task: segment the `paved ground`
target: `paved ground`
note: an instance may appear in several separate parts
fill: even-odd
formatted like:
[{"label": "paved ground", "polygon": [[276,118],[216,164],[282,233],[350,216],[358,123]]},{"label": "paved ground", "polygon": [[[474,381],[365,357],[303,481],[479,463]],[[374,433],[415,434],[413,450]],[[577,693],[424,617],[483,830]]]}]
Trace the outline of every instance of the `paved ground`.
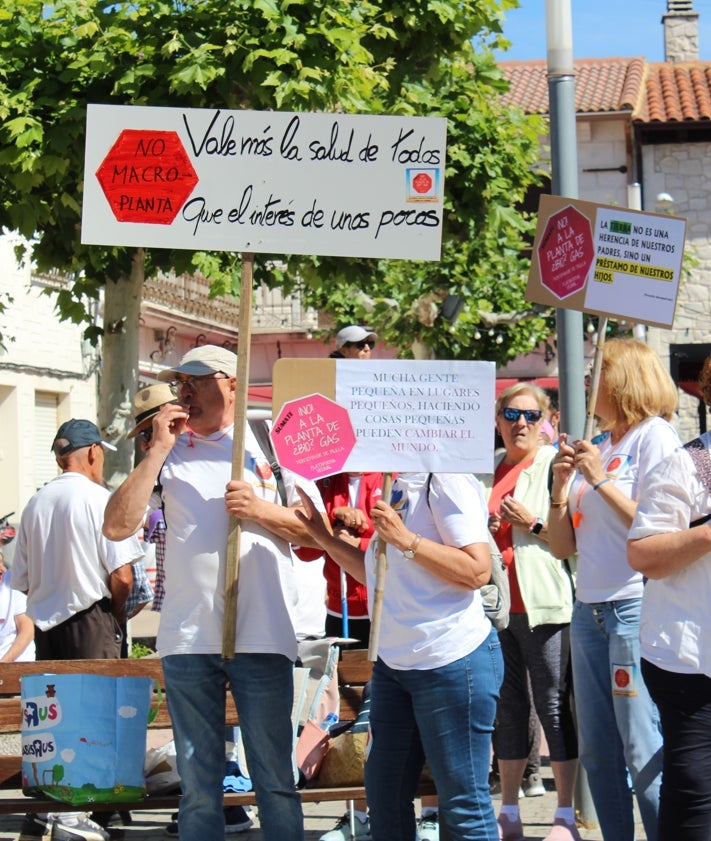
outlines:
[{"label": "paved ground", "polygon": [[[547,791],[543,797],[521,799],[521,812],[527,841],[543,841],[548,833],[555,808],[555,799],[550,769],[547,765],[541,771]],[[320,835],[332,828],[345,809],[345,805],[338,802],[304,804],[306,820],[306,841],[318,841]],[[141,811],[133,813],[134,823],[125,830],[125,841],[144,841],[165,837],[164,830],[170,819],[170,812]],[[0,841],[17,841],[23,816],[0,815]],[[258,828],[258,820],[254,820],[256,826],[247,832],[229,838],[238,838],[242,841],[257,841],[261,837]],[[602,841],[602,835],[598,829],[580,829],[584,841]],[[644,841],[645,836],[641,823],[638,822],[636,834],[637,841]],[[205,839],[205,841],[218,841],[215,839]],[[494,800],[496,809],[499,801]]]}]

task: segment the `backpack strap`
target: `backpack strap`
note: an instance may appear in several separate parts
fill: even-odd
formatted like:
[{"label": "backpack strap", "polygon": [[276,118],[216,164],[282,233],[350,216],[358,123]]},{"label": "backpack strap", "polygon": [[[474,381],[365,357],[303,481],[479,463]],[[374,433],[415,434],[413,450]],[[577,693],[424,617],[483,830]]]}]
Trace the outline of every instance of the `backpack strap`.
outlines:
[{"label": "backpack strap", "polygon": [[[697,475],[707,491],[711,494],[711,458],[706,447],[700,437],[698,437],[688,442],[683,446],[691,458],[697,471]],[[690,523],[690,528],[698,526],[706,522],[711,519],[711,512],[703,517],[696,520]]]},{"label": "backpack strap", "polygon": [[285,485],[280,466],[277,461],[270,438],[266,421],[262,419],[249,419],[248,423],[257,441],[273,472],[277,485],[279,495],[283,506],[287,506],[287,494]]},{"label": "backpack strap", "polygon": [[[484,610],[497,632],[506,629],[509,623],[510,601],[510,589],[508,575],[500,550],[493,537],[487,527],[487,534],[491,563],[491,576],[488,584],[483,585],[480,589]],[[426,482],[426,497],[427,503],[430,508],[430,493],[433,474],[429,473]]]}]

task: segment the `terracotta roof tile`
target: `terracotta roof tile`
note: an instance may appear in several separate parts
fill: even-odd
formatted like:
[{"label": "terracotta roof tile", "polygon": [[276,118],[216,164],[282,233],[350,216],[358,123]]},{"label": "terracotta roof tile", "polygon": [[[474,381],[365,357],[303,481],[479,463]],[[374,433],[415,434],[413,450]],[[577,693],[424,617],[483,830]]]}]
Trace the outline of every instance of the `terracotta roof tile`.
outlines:
[{"label": "terracotta roof tile", "polygon": [[646,83],[646,101],[639,114],[635,114],[635,118],[644,122],[674,122],[711,120],[711,63],[701,62],[676,64],[662,63],[648,65],[648,71]]},{"label": "terracotta roof tile", "polygon": [[[711,120],[711,62],[671,63],[648,63],[643,57],[628,58],[575,59],[575,104],[577,113],[598,113],[628,111],[635,122],[674,122]],[[507,104],[517,105],[529,113],[548,114],[548,96],[547,65],[545,60],[503,62],[500,65],[512,87],[505,97]]]}]

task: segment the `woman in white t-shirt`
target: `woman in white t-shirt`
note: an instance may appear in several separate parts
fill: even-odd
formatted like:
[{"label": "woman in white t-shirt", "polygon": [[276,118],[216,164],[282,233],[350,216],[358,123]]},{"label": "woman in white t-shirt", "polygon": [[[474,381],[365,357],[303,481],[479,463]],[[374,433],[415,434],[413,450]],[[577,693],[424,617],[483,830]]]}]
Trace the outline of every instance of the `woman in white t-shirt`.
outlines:
[{"label": "woman in white t-shirt", "polygon": [[13,590],[10,581],[11,575],[4,563],[3,554],[0,550],[0,662],[27,661],[35,661],[34,625],[31,619],[26,615],[26,596],[18,590]]},{"label": "woman in white t-shirt", "polygon": [[[365,772],[372,841],[412,841],[416,834],[414,798],[426,756],[439,795],[439,816],[454,841],[484,841],[499,836],[488,787],[491,736],[504,665],[498,638],[483,610],[479,588],[490,580],[486,505],[480,483],[470,474],[400,474],[393,485],[389,504],[380,499],[370,511],[379,538],[386,543],[387,560],[378,658],[373,670],[370,719],[371,741]],[[370,612],[373,607],[378,539],[372,540],[366,553],[330,535],[309,499],[302,494],[310,532],[330,556],[359,581],[367,585]]]},{"label": "woman in white t-shirt", "polygon": [[[580,760],[587,773],[590,789],[605,841],[633,841],[634,819],[631,780],[648,841],[657,841],[657,822],[662,762],[662,739],[658,712],[640,675],[639,621],[644,579],[627,564],[626,539],[648,471],[679,445],[678,436],[669,422],[677,406],[677,389],[654,352],[643,342],[632,339],[612,339],[605,344],[595,413],[603,434],[597,440],[568,442],[562,434],[559,453],[554,460],[548,531],[550,549],[559,559],[578,553],[576,593],[570,632],[574,691],[578,725]],[[566,493],[566,483],[574,477]]]},{"label": "woman in white t-shirt", "polygon": [[[629,533],[628,558],[631,565],[648,578],[644,593],[640,629],[643,677],[660,711],[665,750],[659,817],[659,841],[707,841],[711,836],[711,636],[711,459],[709,452],[711,433],[706,433],[668,456],[651,472]],[[711,406],[711,356],[704,363],[698,389],[706,404]]]}]

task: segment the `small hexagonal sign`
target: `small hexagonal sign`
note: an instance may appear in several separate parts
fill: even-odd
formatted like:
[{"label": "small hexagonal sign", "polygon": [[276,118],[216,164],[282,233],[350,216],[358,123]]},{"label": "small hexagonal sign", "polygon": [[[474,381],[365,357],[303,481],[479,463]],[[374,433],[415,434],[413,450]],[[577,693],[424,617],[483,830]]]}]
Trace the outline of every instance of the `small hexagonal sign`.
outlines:
[{"label": "small hexagonal sign", "polygon": [[313,480],[341,472],[345,463],[356,444],[356,438],[347,410],[336,402],[320,394],[312,394],[285,403],[278,414],[270,434],[279,464],[305,478]]},{"label": "small hexagonal sign", "polygon": [[118,222],[127,222],[170,225],[193,190],[199,179],[177,132],[166,131],[125,129],[120,134],[96,172],[96,176]]},{"label": "small hexagonal sign", "polygon": [[593,236],[589,219],[573,206],[570,205],[550,216],[538,245],[537,254],[540,271],[541,284],[557,297],[563,299],[584,288],[594,257]]}]

